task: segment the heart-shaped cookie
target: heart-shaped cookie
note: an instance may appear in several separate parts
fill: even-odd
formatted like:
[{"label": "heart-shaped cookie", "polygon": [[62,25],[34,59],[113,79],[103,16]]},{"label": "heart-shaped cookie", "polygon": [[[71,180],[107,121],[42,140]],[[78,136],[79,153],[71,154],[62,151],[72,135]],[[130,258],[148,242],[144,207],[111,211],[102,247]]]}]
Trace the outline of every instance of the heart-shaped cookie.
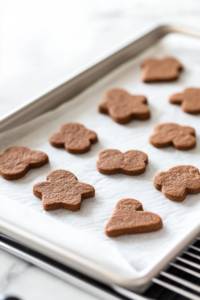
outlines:
[{"label": "heart-shaped cookie", "polygon": [[118,201],[112,214],[106,225],[104,230],[106,235],[110,237],[115,237],[123,235],[130,234],[146,233],[156,231],[162,228],[163,226],[162,220],[159,215],[155,214],[151,212],[143,211],[143,207],[141,203],[137,200],[130,198],[125,198]]}]

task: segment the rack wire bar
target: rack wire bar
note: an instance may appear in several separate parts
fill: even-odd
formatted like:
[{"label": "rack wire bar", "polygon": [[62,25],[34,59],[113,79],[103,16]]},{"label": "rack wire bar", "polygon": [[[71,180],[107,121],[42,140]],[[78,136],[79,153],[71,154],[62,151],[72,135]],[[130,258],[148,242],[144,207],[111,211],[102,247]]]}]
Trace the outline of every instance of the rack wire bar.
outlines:
[{"label": "rack wire bar", "polygon": [[177,257],[177,260],[181,261],[191,266],[200,270],[200,263],[198,266],[198,264],[182,258],[181,257]]},{"label": "rack wire bar", "polygon": [[170,289],[170,290],[187,298],[193,300],[200,300],[200,297],[197,295],[191,293],[180,288],[173,285],[160,280],[156,278],[153,278],[152,280],[153,282],[162,286],[166,288],[166,289]]},{"label": "rack wire bar", "polygon": [[[198,236],[193,244],[189,245],[185,251],[183,251],[182,255],[176,257],[175,262],[169,263],[169,268],[166,269],[166,271],[161,271],[158,278],[152,278],[153,285],[143,294],[149,298],[154,296],[157,300],[183,300],[187,299],[196,300],[200,300],[200,261],[198,264],[198,260],[200,260],[200,256],[195,253],[200,251],[200,239]],[[185,258],[187,255],[187,259]]]},{"label": "rack wire bar", "polygon": [[193,249],[199,252],[200,252],[200,248],[196,247],[197,246],[190,245],[189,248]]},{"label": "rack wire bar", "polygon": [[200,274],[190,269],[184,267],[180,265],[174,263],[170,263],[170,265],[187,273],[197,277],[198,278],[200,278]]},{"label": "rack wire bar", "polygon": [[187,251],[184,251],[184,253],[199,260],[200,260],[200,256],[198,255],[196,255]]},{"label": "rack wire bar", "polygon": [[181,279],[181,278],[162,271],[160,274],[176,282],[180,283],[180,284],[189,288],[193,290],[198,292],[200,291],[200,287],[197,285],[183,279]]}]

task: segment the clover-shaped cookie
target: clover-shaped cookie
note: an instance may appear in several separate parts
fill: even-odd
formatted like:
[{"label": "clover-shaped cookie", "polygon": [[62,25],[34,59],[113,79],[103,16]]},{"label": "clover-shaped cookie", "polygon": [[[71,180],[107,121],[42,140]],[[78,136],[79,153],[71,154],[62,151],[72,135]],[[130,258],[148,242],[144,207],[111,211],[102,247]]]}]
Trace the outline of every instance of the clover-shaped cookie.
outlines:
[{"label": "clover-shaped cookie", "polygon": [[181,93],[177,93],[170,96],[169,101],[172,104],[176,104],[181,105],[182,110],[187,113],[192,114],[199,114],[200,112],[200,88],[187,88]]},{"label": "clover-shaped cookie", "polygon": [[190,165],[181,165],[172,168],[165,172],[161,172],[155,175],[153,183],[155,188],[158,190],[162,191],[163,195],[167,198],[173,201],[180,202],[182,202],[188,194],[195,194],[200,193],[200,177],[199,170],[196,168]]},{"label": "clover-shaped cookie", "polygon": [[96,164],[97,168],[99,172],[106,175],[110,175],[120,173],[132,176],[135,175],[139,175],[145,172],[146,166],[148,162],[148,157],[144,152],[137,150],[130,150],[124,153],[120,152],[119,150],[111,149],[107,149],[99,152],[99,158]]},{"label": "clover-shaped cookie", "polygon": [[48,163],[48,156],[43,152],[42,151],[32,150],[26,147],[20,146],[14,146],[5,150],[3,154],[0,155],[0,173],[3,178],[9,180],[16,180],[21,178],[27,173],[29,169],[33,168],[37,168],[42,166]]},{"label": "clover-shaped cookie", "polygon": [[181,126],[177,124],[171,123],[167,123],[156,126],[154,129],[154,133],[150,136],[149,141],[154,147],[159,148],[163,148],[172,145],[177,149],[180,150],[188,150],[194,148],[196,145],[195,130],[191,127],[185,126]]},{"label": "clover-shaped cookie", "polygon": [[162,59],[150,58],[142,62],[142,67],[143,69],[142,76],[141,80],[146,83],[156,82],[161,81],[170,81],[174,80],[178,78],[179,72],[183,67],[179,61],[172,57],[167,57]]},{"label": "clover-shaped cookie", "polygon": [[105,114],[109,115],[114,121],[120,124],[125,124],[129,122],[133,119],[142,120],[146,120],[150,118],[150,111],[147,105],[147,100],[145,96],[139,95],[132,95],[127,92],[127,91],[120,89],[114,89],[110,90],[105,93],[105,97],[103,102],[99,104],[99,112]]},{"label": "clover-shaped cookie", "polygon": [[156,231],[163,227],[162,219],[158,215],[151,212],[143,211],[143,207],[141,202],[131,198],[122,199],[118,201],[114,210],[104,229],[105,234],[111,237],[115,237],[123,235],[130,234],[146,233]]},{"label": "clover-shaped cookie", "polygon": [[95,196],[95,191],[94,187],[88,184],[79,182],[78,181],[74,174],[68,171],[64,170],[55,170],[48,173],[46,177],[46,181],[38,183],[33,186],[33,194],[42,200],[43,209],[47,211],[50,210],[61,209],[61,208],[73,211],[76,211],[80,209],[81,203],[82,200]]},{"label": "clover-shaped cookie", "polygon": [[87,129],[82,125],[78,123],[67,123],[63,125],[62,125],[59,132],[52,134],[49,139],[51,145],[57,148],[63,148],[63,147],[70,153],[75,154],[79,154],[87,152],[90,150],[91,144],[96,143],[98,139],[97,134],[93,131]]}]

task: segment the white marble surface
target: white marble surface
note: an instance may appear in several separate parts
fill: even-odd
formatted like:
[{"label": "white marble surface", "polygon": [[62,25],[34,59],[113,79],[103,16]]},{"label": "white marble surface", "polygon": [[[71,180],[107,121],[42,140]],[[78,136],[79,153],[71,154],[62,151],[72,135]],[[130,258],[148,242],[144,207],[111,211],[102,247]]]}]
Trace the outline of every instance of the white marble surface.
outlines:
[{"label": "white marble surface", "polygon": [[24,300],[38,300],[42,299],[55,300],[55,299],[64,300],[68,299],[72,300],[95,300],[96,298],[84,292],[54,276],[50,274],[7,253],[0,250],[0,294],[3,293],[7,295],[14,295],[19,297]]},{"label": "white marble surface", "polygon": [[[152,22],[165,19],[184,22],[190,22],[199,26],[200,4],[199,0],[165,0],[161,1],[155,0],[95,0],[19,0],[1,0],[1,6],[0,59],[1,63],[0,98],[1,108],[0,112],[1,116],[69,74],[81,66],[127,38]],[[24,300],[57,299],[70,300],[83,299],[91,300],[96,298],[41,270],[5,252],[0,249],[0,293],[13,294],[20,297]]]}]

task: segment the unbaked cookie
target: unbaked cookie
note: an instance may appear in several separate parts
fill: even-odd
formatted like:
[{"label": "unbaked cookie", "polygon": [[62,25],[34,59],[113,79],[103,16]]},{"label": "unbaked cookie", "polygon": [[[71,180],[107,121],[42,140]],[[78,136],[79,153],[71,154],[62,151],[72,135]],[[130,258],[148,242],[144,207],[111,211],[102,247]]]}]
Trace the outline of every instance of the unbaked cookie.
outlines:
[{"label": "unbaked cookie", "polygon": [[126,124],[130,122],[130,121],[134,119],[139,120],[146,120],[150,118],[150,111],[147,105],[147,100],[145,96],[141,95],[132,95],[130,94],[126,91],[122,89],[114,89],[107,91],[105,94],[104,100],[103,102],[99,104],[99,112],[105,114],[109,115],[114,121],[120,124]]},{"label": "unbaked cookie", "polygon": [[93,131],[86,129],[82,124],[76,123],[74,123],[70,122],[72,123],[67,123],[61,126],[60,131],[51,135],[49,139],[51,145],[57,148],[64,148],[70,153],[75,154],[79,154],[87,152],[90,150],[91,144],[95,143],[98,141],[97,134]]},{"label": "unbaked cookie", "polygon": [[142,76],[141,80],[146,83],[156,82],[161,81],[171,81],[177,79],[179,75],[179,71],[183,68],[180,62],[176,59],[172,57],[165,57],[167,58],[160,59],[154,58],[150,58],[142,62],[142,67],[143,69]]},{"label": "unbaked cookie", "polygon": [[192,114],[199,114],[200,112],[200,88],[187,88],[181,93],[177,93],[170,96],[169,101],[172,105],[173,104],[181,105],[182,110],[187,113]]},{"label": "unbaked cookie", "polygon": [[96,164],[98,171],[103,174],[107,175],[111,175],[119,173],[132,176],[135,175],[139,175],[145,172],[147,163],[148,163],[148,157],[144,152],[137,150],[130,150],[124,153],[120,152],[119,150],[111,149],[107,149],[99,152],[99,158]]},{"label": "unbaked cookie", "polygon": [[143,211],[143,207],[141,203],[137,200],[131,198],[122,199],[118,201],[114,210],[104,229],[106,235],[110,237],[115,237],[128,234],[132,234],[147,233],[159,230],[163,227],[162,218],[161,220],[160,216],[151,212]]},{"label": "unbaked cookie", "polygon": [[167,198],[173,201],[180,202],[182,202],[188,194],[195,194],[200,193],[200,176],[199,171],[197,168],[190,165],[181,165],[172,168],[165,172],[161,172],[156,174],[153,181],[154,187],[158,190],[162,191],[163,195]]},{"label": "unbaked cookie", "polygon": [[88,184],[79,182],[78,181],[74,174],[68,171],[64,170],[55,170],[47,174],[46,179],[48,181],[45,181],[38,183],[33,186],[33,194],[42,200],[43,209],[48,211],[49,210],[53,210],[62,208],[67,210],[76,211],[80,209],[81,203],[82,200],[95,196],[95,191],[94,187]]},{"label": "unbaked cookie", "polygon": [[0,173],[3,178],[7,180],[16,180],[21,178],[25,176],[29,169],[34,168],[38,168],[48,163],[49,160],[47,155],[44,152],[36,150],[32,150],[26,147],[20,146],[14,146],[5,150],[3,154],[0,155]]},{"label": "unbaked cookie", "polygon": [[180,150],[187,150],[192,149],[196,146],[195,129],[191,127],[185,126],[181,126],[177,124],[173,123],[164,123],[166,124],[161,124],[155,127],[154,130],[153,134],[150,136],[149,141],[154,147],[159,148],[163,148],[172,145],[177,149]]}]

